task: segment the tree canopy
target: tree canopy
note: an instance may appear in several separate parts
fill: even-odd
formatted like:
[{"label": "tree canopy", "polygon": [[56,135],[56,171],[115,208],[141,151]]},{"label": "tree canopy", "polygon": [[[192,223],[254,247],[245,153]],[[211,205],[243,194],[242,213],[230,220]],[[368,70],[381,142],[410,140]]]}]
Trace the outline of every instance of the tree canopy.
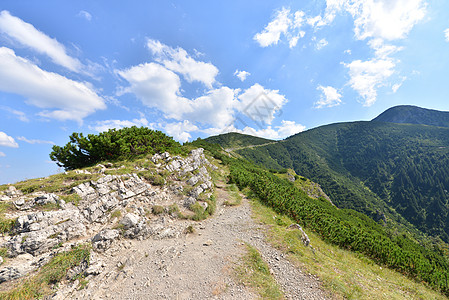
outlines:
[{"label": "tree canopy", "polygon": [[58,166],[62,167],[67,170],[71,170],[90,166],[103,161],[114,161],[122,159],[130,159],[145,154],[151,154],[168,151],[171,153],[181,153],[181,145],[172,138],[159,131],[152,130],[145,127],[134,127],[119,129],[120,130],[113,129],[97,134],[88,134],[86,138],[82,133],[72,133],[69,138],[71,140],[64,146],[53,146],[53,150],[50,154],[51,161],[56,161]]}]

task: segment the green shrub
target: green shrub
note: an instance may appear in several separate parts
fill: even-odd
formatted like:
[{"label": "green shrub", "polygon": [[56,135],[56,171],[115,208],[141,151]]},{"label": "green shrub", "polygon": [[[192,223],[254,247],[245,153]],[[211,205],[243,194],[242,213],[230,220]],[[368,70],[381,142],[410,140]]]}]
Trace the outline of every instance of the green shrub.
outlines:
[{"label": "green shrub", "polygon": [[67,170],[71,170],[91,166],[103,161],[115,161],[121,159],[135,159],[144,154],[153,154],[159,152],[181,153],[182,149],[180,144],[160,131],[155,131],[145,127],[139,127],[134,126],[130,128],[117,129],[111,129],[98,135],[90,134],[84,137],[82,133],[74,133],[69,137],[70,141],[63,147],[55,145],[50,155],[51,160],[57,162],[57,165]]}]

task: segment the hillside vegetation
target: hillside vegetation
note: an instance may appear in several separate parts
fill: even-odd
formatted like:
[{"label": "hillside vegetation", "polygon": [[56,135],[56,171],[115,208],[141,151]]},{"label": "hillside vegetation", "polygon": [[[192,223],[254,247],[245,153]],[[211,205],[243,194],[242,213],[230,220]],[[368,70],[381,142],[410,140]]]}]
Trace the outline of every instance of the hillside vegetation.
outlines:
[{"label": "hillside vegetation", "polygon": [[292,168],[299,174],[319,183],[325,192],[338,207],[354,209],[367,215],[377,221],[390,221],[394,224],[401,224],[410,231],[414,231],[414,227],[429,235],[449,241],[449,192],[449,128],[420,125],[373,122],[356,122],[327,125],[298,134],[281,142],[254,148],[235,150],[238,154],[258,164],[271,169]]},{"label": "hillside vegetation", "polygon": [[402,105],[393,107],[387,110],[374,119],[372,121],[380,122],[403,123],[415,124],[419,124],[443,127],[449,127],[449,112],[435,110],[422,108],[414,106],[406,105]]},{"label": "hillside vegetation", "polygon": [[[449,272],[449,263],[445,254],[439,249],[426,248],[405,235],[393,235],[382,226],[366,216],[351,209],[339,209],[323,198],[314,199],[309,197],[305,192],[299,189],[292,183],[275,175],[263,168],[258,167],[243,160],[235,159],[221,153],[217,144],[207,148],[218,158],[228,165],[230,170],[230,182],[236,184],[242,189],[249,188],[254,195],[261,201],[272,208],[278,213],[285,214],[298,223],[315,232],[323,239],[328,242],[349,250],[364,254],[378,263],[389,267],[420,281],[425,281],[434,288],[449,296],[449,290],[446,279]],[[203,140],[199,145],[207,146]]]},{"label": "hillside vegetation", "polygon": [[207,138],[208,143],[213,143],[220,144],[224,148],[239,148],[249,146],[266,144],[275,141],[271,140],[262,138],[233,132],[230,133],[214,136]]}]

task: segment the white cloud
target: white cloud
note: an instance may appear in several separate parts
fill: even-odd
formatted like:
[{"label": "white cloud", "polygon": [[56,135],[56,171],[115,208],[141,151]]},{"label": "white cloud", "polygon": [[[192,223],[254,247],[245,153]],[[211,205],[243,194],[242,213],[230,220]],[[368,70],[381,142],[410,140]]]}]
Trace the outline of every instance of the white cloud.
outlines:
[{"label": "white cloud", "polygon": [[221,88],[209,91],[204,95],[188,102],[189,106],[189,110],[183,114],[182,119],[187,119],[192,122],[196,122],[205,125],[207,124],[216,127],[224,127],[232,121],[234,116],[234,108],[236,107],[237,103],[235,96],[236,91],[227,87],[221,87]]},{"label": "white cloud", "polygon": [[277,14],[272,21],[266,26],[262,32],[258,33],[253,38],[258,42],[261,47],[266,47],[279,42],[281,35],[286,33],[290,27],[291,21],[289,14],[290,14],[290,9],[283,8],[275,13]]},{"label": "white cloud", "polygon": [[357,60],[345,65],[349,70],[350,79],[349,84],[355,91],[357,91],[364,101],[364,106],[371,106],[376,101],[377,93],[377,88],[386,85],[385,81],[394,73],[395,64],[392,59],[374,59],[366,61]]},{"label": "white cloud", "polygon": [[1,109],[15,115],[20,121],[25,122],[29,122],[29,120],[25,113],[21,111],[16,110],[6,106],[0,106],[0,110]]},{"label": "white cloud", "polygon": [[[27,98],[27,103],[46,110],[39,113],[39,115],[60,120],[73,120],[81,122],[83,118],[98,110],[107,108],[103,100],[95,93],[88,83],[83,83],[71,80],[58,74],[42,70],[31,62],[21,57],[15,55],[14,51],[8,48],[0,47],[0,90],[7,92],[18,94]],[[48,109],[56,109],[51,111]]]},{"label": "white cloud", "polygon": [[444,30],[445,39],[448,43],[449,41],[449,28],[445,29],[447,30]]},{"label": "white cloud", "polygon": [[198,131],[199,129],[198,127],[192,124],[187,120],[182,121],[184,122],[172,123],[166,124],[164,128],[166,133],[171,136],[176,140],[182,142],[187,142],[191,137],[190,132],[194,131]]},{"label": "white cloud", "polygon": [[403,47],[393,46],[395,45],[384,44],[383,40],[381,39],[373,39],[368,42],[368,44],[374,51],[375,49],[375,57],[379,59],[389,59],[389,56],[399,51],[403,51]]},{"label": "white cloud", "polygon": [[120,129],[122,128],[135,126],[140,127],[145,126],[143,127],[148,127],[153,128],[153,124],[150,124],[147,119],[142,117],[141,119],[133,119],[132,121],[128,120],[110,120],[96,121],[94,126],[89,126],[90,129],[94,129],[98,132],[104,132],[109,130],[110,129]]},{"label": "white cloud", "polygon": [[181,84],[179,76],[174,73],[163,66],[156,63],[144,63],[125,70],[115,72],[129,82],[130,86],[123,89],[120,93],[134,93],[140,101],[145,105],[152,108],[156,108],[163,112],[167,118],[181,119],[183,113],[190,112],[191,110],[187,99],[180,96],[180,90]]},{"label": "white cloud", "polygon": [[77,72],[82,71],[82,65],[79,60],[68,55],[64,46],[55,39],[48,36],[34,27],[33,25],[25,22],[19,18],[12,16],[8,11],[4,10],[0,12],[0,31],[12,38],[19,43],[51,58],[53,62],[62,66],[72,71]]},{"label": "white cloud", "polygon": [[0,152],[0,157],[6,157],[6,154],[2,152]]},{"label": "white cloud", "polygon": [[285,35],[289,43],[289,47],[291,48],[295,47],[297,43],[299,38],[302,38],[305,34],[305,32],[300,30],[300,29],[305,21],[304,17],[305,13],[301,11],[297,11],[292,14],[290,10],[291,9],[283,8],[277,11],[273,19],[261,32],[256,34],[253,38],[262,47],[267,47],[274,44],[275,46],[280,41],[281,35]]},{"label": "white cloud", "polygon": [[282,120],[281,125],[279,126],[268,126],[262,129],[257,129],[247,126],[243,130],[238,129],[233,126],[228,127],[226,131],[221,130],[221,131],[214,129],[207,130],[206,133],[215,135],[224,133],[229,132],[236,132],[256,136],[268,139],[272,139],[276,140],[283,139],[298,133],[304,131],[306,127],[293,121]]},{"label": "white cloud", "polygon": [[396,93],[398,89],[402,86],[402,83],[397,83],[393,85],[392,88],[392,92],[395,93]]},{"label": "white cloud", "polygon": [[210,91],[204,95],[193,100],[182,97],[180,90],[181,85],[179,77],[173,72],[158,64],[152,63],[139,65],[123,71],[117,71],[119,75],[128,81],[131,85],[122,91],[133,93],[141,100],[143,104],[149,107],[156,108],[164,113],[165,117],[180,120],[187,119],[198,122],[218,126],[222,126],[232,119],[232,110],[234,103],[234,90],[224,87]]},{"label": "white cloud", "polygon": [[91,21],[92,17],[92,15],[88,12],[84,10],[81,10],[78,14],[78,16],[83,18],[87,20],[87,21]]},{"label": "white cloud", "polygon": [[262,85],[256,83],[237,97],[240,101],[237,105],[237,109],[250,118],[260,126],[270,125],[275,117],[276,113],[282,112],[281,108],[287,101],[284,95],[279,94],[278,90],[265,89]]},{"label": "white cloud", "polygon": [[15,141],[13,137],[9,136],[5,133],[0,131],[0,146],[16,148],[20,147],[19,146],[16,141]]},{"label": "white cloud", "polygon": [[51,141],[42,140],[36,139],[32,139],[30,140],[22,136],[18,136],[20,137],[17,137],[17,140],[25,142],[31,144],[49,144],[54,145],[55,143]]},{"label": "white cloud", "polygon": [[209,88],[211,88],[218,73],[218,69],[213,64],[197,61],[190,56],[184,49],[179,47],[175,49],[155,40],[149,39],[147,43],[147,46],[151,52],[155,55],[155,60],[170,70],[177,73],[182,74],[185,79],[189,82],[197,81],[202,83]]},{"label": "white cloud", "polygon": [[332,107],[337,106],[341,104],[341,99],[342,95],[334,88],[330,86],[326,86],[318,85],[317,90],[321,91],[320,100],[315,103],[314,106],[315,108]]},{"label": "white cloud", "polygon": [[317,50],[321,50],[324,47],[328,45],[328,41],[324,38],[320,40],[316,43],[316,48]]},{"label": "white cloud", "polygon": [[219,127],[223,126],[232,120],[235,101],[234,90],[227,87],[223,87],[209,91],[204,95],[195,99],[188,99],[182,96],[180,91],[181,85],[180,79],[175,73],[160,65],[155,63],[148,63],[132,67],[132,68],[121,71],[116,71],[118,74],[129,82],[130,86],[123,89],[120,93],[133,93],[141,100],[143,104],[149,107],[155,108],[163,112],[165,117],[180,120],[186,120]]},{"label": "white cloud", "polygon": [[412,28],[416,24],[423,19],[426,13],[426,4],[424,0],[382,0],[378,1],[370,0],[359,0],[353,1],[345,0],[345,8],[353,17],[355,26],[354,30],[356,38],[363,40],[369,38],[380,38],[384,40],[393,40],[405,38]]},{"label": "white cloud", "polygon": [[252,74],[246,71],[240,71],[237,69],[234,73],[235,76],[239,78],[242,82],[245,81],[248,76]]}]

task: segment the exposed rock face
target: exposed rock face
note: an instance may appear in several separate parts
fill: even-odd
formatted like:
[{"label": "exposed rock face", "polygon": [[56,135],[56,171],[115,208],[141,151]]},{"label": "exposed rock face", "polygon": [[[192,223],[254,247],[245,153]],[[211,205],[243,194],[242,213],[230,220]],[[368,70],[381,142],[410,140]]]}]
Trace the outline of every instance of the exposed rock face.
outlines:
[{"label": "exposed rock face", "polygon": [[[185,227],[176,226],[172,219],[172,215],[150,216],[153,205],[162,206],[167,213],[172,206],[182,210],[187,214],[191,205],[199,201],[204,209],[208,206],[204,200],[211,194],[213,186],[208,169],[215,168],[205,157],[202,149],[195,149],[185,158],[178,156],[171,157],[169,153],[155,154],[150,160],[155,164],[155,168],[136,168],[137,172],[149,172],[164,174],[167,186],[155,186],[136,173],[120,175],[105,175],[112,169],[112,164],[105,166],[101,165],[96,167],[101,176],[98,180],[85,182],[74,187],[71,192],[80,197],[79,204],[66,203],[58,194],[38,192],[26,195],[11,185],[1,196],[0,200],[12,202],[19,212],[14,215],[17,219],[13,228],[13,235],[0,237],[0,247],[7,248],[9,259],[0,271],[0,283],[20,277],[48,261],[54,254],[73,244],[90,242],[94,250],[103,253],[119,238],[144,239],[151,237],[158,239],[175,237],[181,235]],[[90,267],[86,265],[79,270],[72,270],[69,276],[74,277],[81,272],[87,272]],[[19,268],[14,263],[15,258],[28,255],[29,259],[21,262]],[[94,274],[100,271],[98,266],[89,271]],[[88,174],[91,172],[78,170],[77,174]]]}]

